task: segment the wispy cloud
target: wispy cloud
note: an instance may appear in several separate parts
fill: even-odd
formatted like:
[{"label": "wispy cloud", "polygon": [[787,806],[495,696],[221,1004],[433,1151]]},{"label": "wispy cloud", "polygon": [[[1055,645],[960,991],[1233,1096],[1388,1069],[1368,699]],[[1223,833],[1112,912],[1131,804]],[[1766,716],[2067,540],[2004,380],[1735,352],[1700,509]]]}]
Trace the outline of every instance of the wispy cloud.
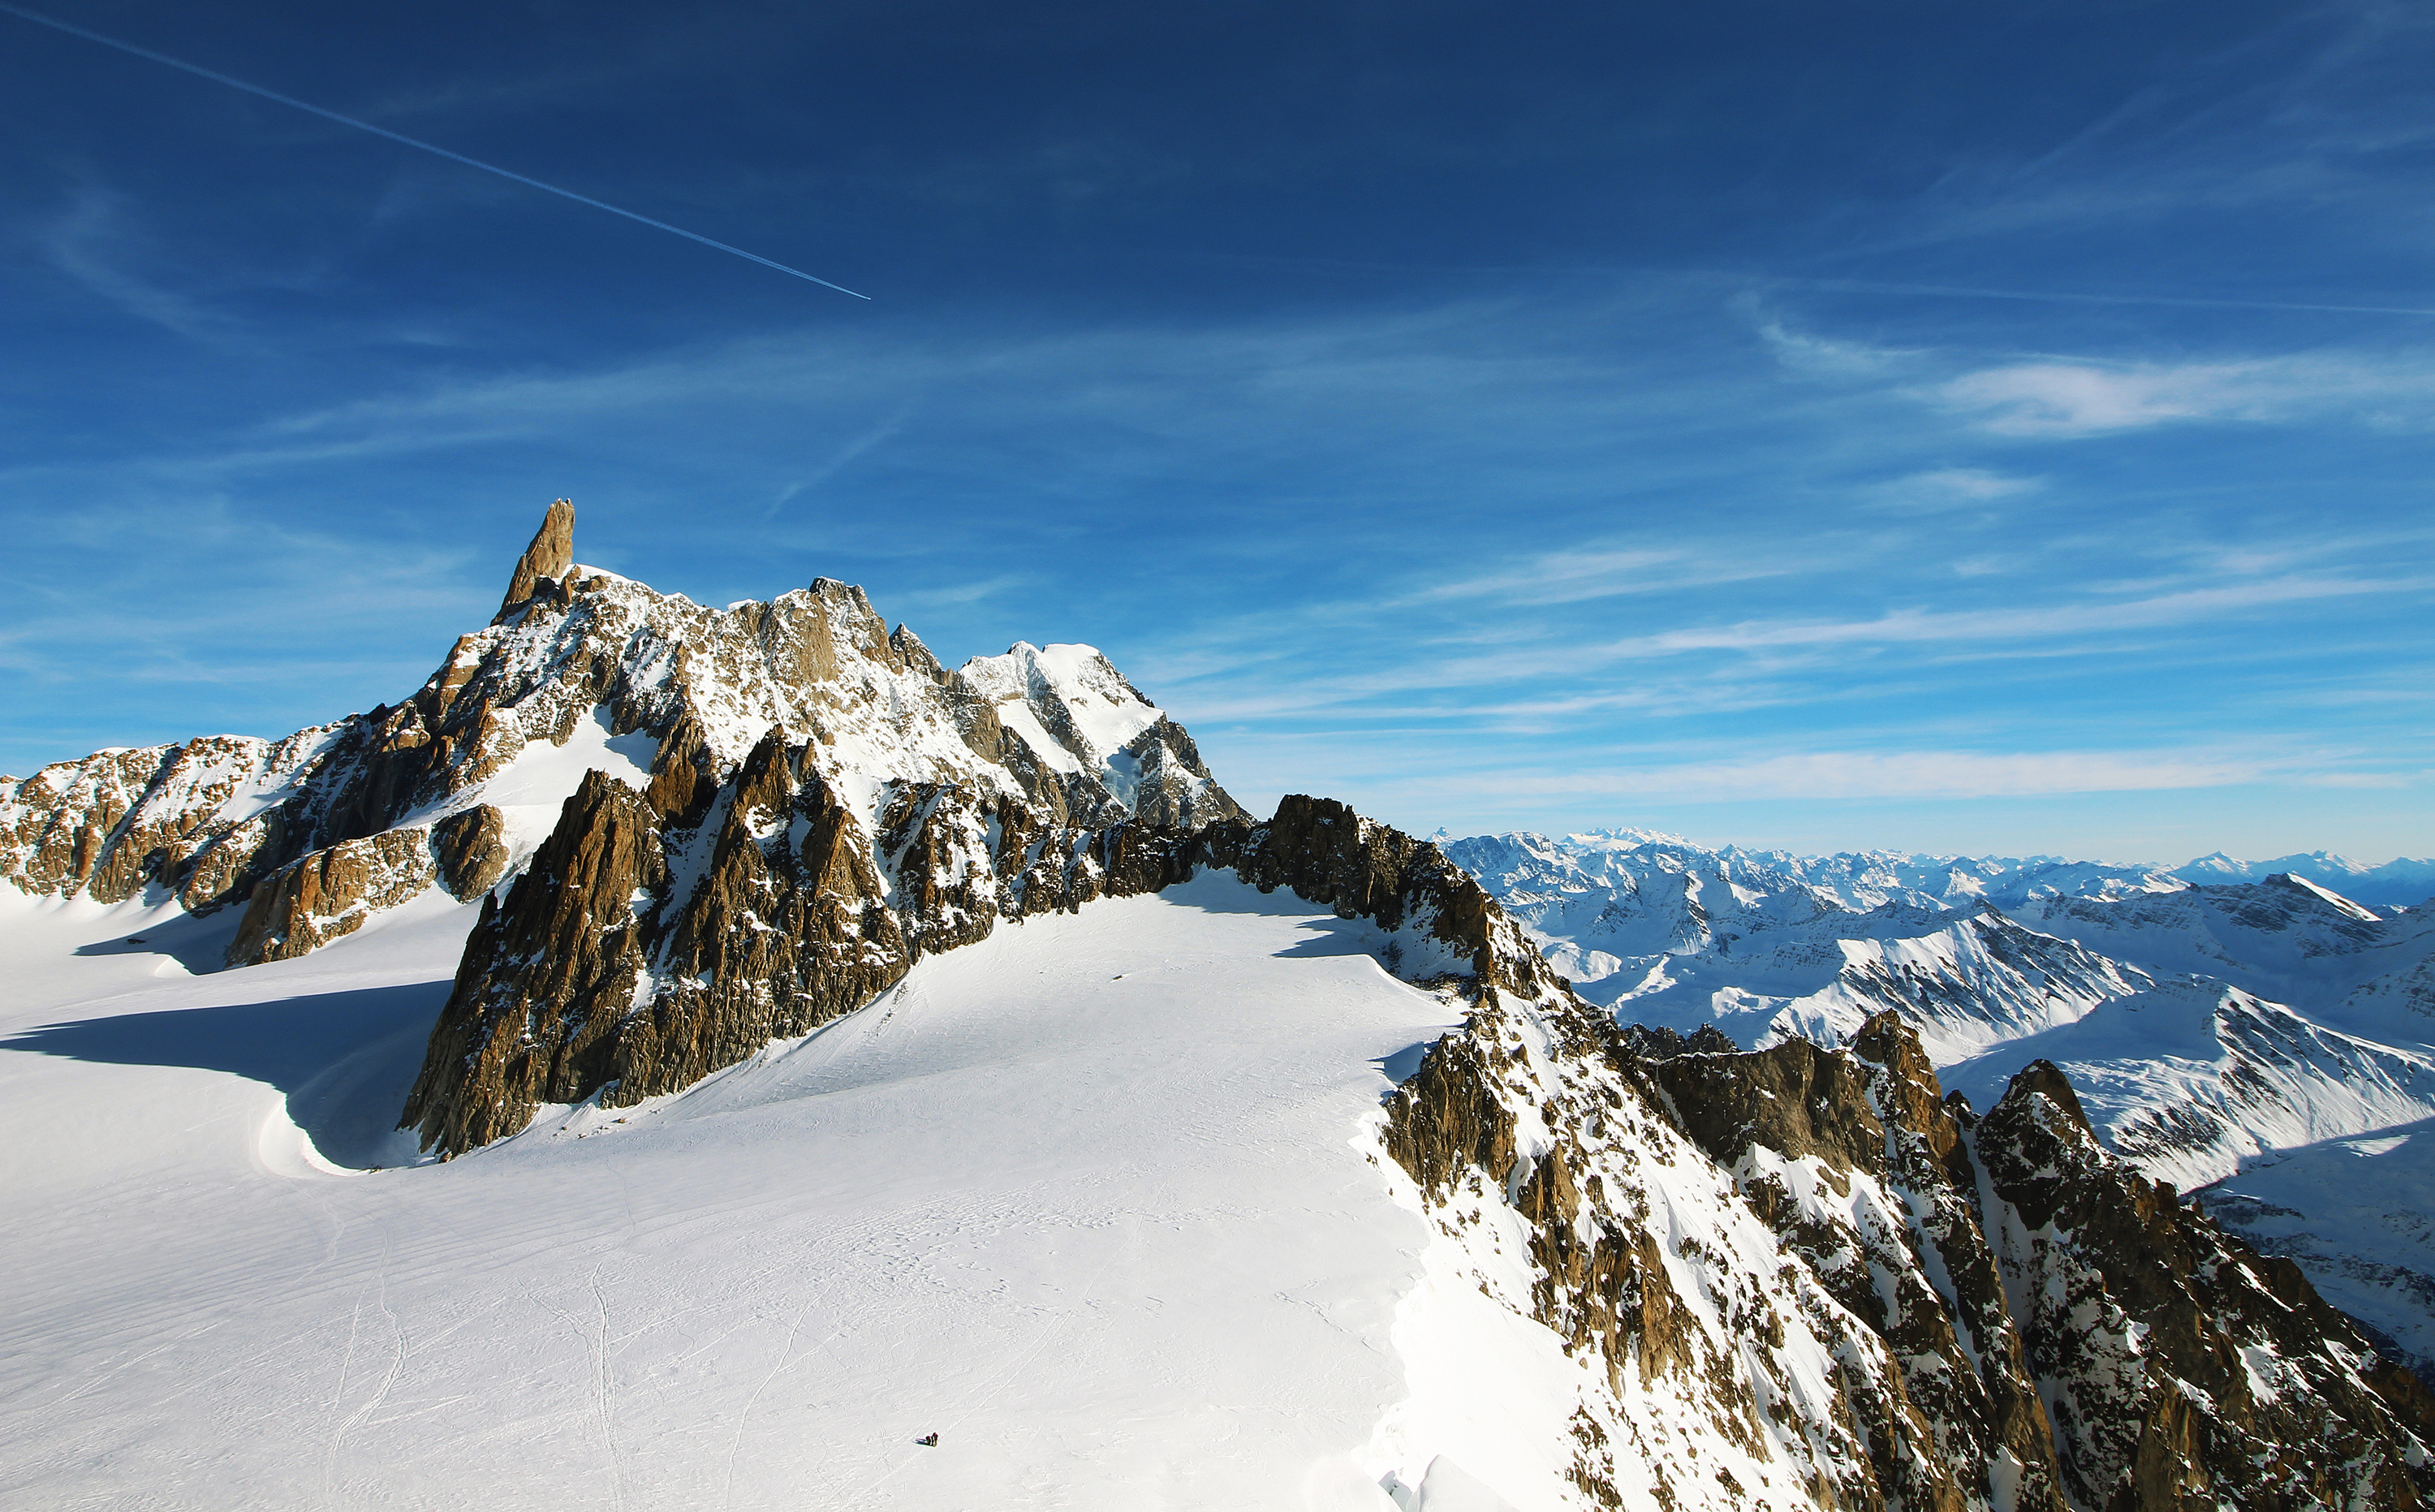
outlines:
[{"label": "wispy cloud", "polygon": [[2026,436],[2078,436],[2192,420],[2267,420],[2279,418],[2304,392],[2298,373],[2261,362],[2191,364],[2173,367],[2144,366],[2111,368],[2087,363],[2036,362],[1990,369],[1949,380],[1934,392],[1943,403],[1996,433]]},{"label": "wispy cloud", "polygon": [[2255,612],[2277,605],[2370,595],[2426,593],[2435,583],[2426,576],[2363,577],[2330,576],[2291,576],[2192,588],[2114,602],[2080,600],[2031,607],[1964,610],[1897,610],[1858,620],[1750,620],[1718,627],[1673,629],[1612,643],[1602,650],[1615,657],[1668,655],[1705,650],[1752,651],[1874,644],[1948,643],[1958,641],[2019,641],[2177,625]]},{"label": "wispy cloud", "polygon": [[1782,367],[1805,375],[1841,379],[1874,377],[1897,370],[1920,353],[1791,329],[1780,319],[1766,319],[1756,329]]},{"label": "wispy cloud", "polygon": [[78,191],[64,210],[35,229],[35,243],[50,265],[93,294],[134,317],[192,339],[220,345],[237,334],[237,321],[193,296],[139,272],[137,264],[149,260],[153,249],[123,198],[89,184]]},{"label": "wispy cloud", "polygon": [[1549,795],[1607,795],[1713,801],[1760,799],[1952,798],[2008,797],[2213,787],[2253,782],[2289,765],[2208,751],[2034,751],[1997,753],[1944,750],[1876,751],[1824,750],[1762,758],[1524,776],[1511,784],[1517,792]]},{"label": "wispy cloud", "polygon": [[892,611],[908,610],[918,612],[968,606],[1021,589],[1035,580],[1021,575],[999,575],[991,577],[916,590],[890,590],[887,595],[887,608]]},{"label": "wispy cloud", "polygon": [[1520,605],[1546,606],[1578,603],[1628,594],[1680,591],[1685,588],[1784,576],[1795,569],[1785,561],[1753,559],[1747,555],[1700,551],[1688,546],[1656,549],[1587,549],[1542,554],[1517,565],[1429,585],[1380,606],[1446,600],[1482,600],[1499,608]]},{"label": "wispy cloud", "polygon": [[2042,478],[2012,475],[1981,467],[1945,467],[1916,472],[1887,481],[1868,490],[1868,498],[1874,507],[1894,514],[1927,514],[1956,509],[1980,507],[2036,492],[2046,485]]}]

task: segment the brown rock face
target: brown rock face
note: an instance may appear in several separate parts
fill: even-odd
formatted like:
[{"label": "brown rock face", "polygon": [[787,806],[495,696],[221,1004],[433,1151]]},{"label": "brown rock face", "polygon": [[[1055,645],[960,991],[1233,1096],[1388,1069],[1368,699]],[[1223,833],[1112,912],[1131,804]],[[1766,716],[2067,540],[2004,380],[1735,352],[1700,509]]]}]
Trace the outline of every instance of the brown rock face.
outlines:
[{"label": "brown rock face", "polygon": [[440,881],[451,895],[462,902],[489,890],[505,876],[510,858],[503,816],[497,808],[483,803],[444,819],[431,829],[431,846],[438,864]]},{"label": "brown rock face", "polygon": [[1501,1179],[1515,1167],[1514,1118],[1492,1090],[1494,1074],[1481,1062],[1482,1048],[1468,1037],[1449,1035],[1429,1047],[1414,1075],[1400,1087],[1395,1101],[1396,1115],[1383,1140],[1389,1154],[1426,1190],[1443,1190],[1474,1166]]},{"label": "brown rock face", "polygon": [[573,530],[576,515],[571,501],[561,498],[552,503],[542,524],[514,569],[497,618],[501,620],[529,601],[544,579],[554,584],[565,580],[573,564]]},{"label": "brown rock face", "polygon": [[524,1127],[536,1102],[576,1102],[612,1076],[617,1031],[632,1010],[647,966],[638,901],[665,892],[669,878],[654,815],[637,793],[597,771],[565,803],[559,824],[501,904],[488,897],[406,1110],[405,1123],[423,1126],[426,1143],[466,1149]]},{"label": "brown rock face", "polygon": [[[1207,865],[1231,869],[1266,890],[1286,885],[1346,917],[1369,918],[1410,940],[1408,963],[1487,969],[1493,981],[1546,980],[1536,954],[1466,876],[1428,847],[1322,799],[1289,797],[1268,826],[1225,820],[1194,830],[1135,820],[1090,830],[1047,823],[1028,804],[952,783],[905,784],[893,793],[872,837],[820,771],[817,744],[766,735],[725,784],[711,784],[698,735],[680,720],[664,739],[647,791],[640,795],[596,773],[562,816],[544,854],[628,854],[637,824],[649,831],[658,870],[570,887],[520,880],[497,918],[475,929],[404,1123],[451,1157],[525,1126],[537,1104],[597,1096],[617,1107],[679,1088],[872,1001],[924,955],[982,939],[1001,921],[1165,889]],[[603,1017],[613,992],[538,951],[535,936],[618,939],[619,1011]],[[676,868],[697,878],[681,897],[667,886]],[[491,1043],[503,1035],[526,1048],[511,1054]]]},{"label": "brown rock face", "polygon": [[[2009,1480],[2023,1505],[2138,1509],[2422,1504],[2421,1392],[2407,1372],[2384,1364],[2287,1262],[2262,1260],[2099,1146],[2065,1077],[2048,1063],[2032,1064],[1982,1123],[1944,1099],[1914,1032],[1892,1012],[1870,1021],[1842,1053],[1793,1040],[1753,1053],[1669,1053],[1648,1063],[1680,1125],[1735,1177],[1744,1198],[1903,1365],[1908,1408],[1930,1425],[1948,1457],[1984,1468],[1962,1490],[1985,1496]],[[1881,1485],[1904,1480],[1878,1449]],[[1802,1178],[1793,1162],[1808,1162],[1825,1185]]]},{"label": "brown rock face", "polygon": [[605,1100],[620,1107],[684,1085],[756,1053],[772,1040],[802,1034],[872,999],[901,977],[916,953],[887,905],[854,816],[823,782],[805,750],[789,751],[773,737],[765,738],[739,773],[732,800],[709,845],[709,864],[700,885],[675,917],[655,960],[659,988],[619,1033]]},{"label": "brown rock face", "polygon": [[[1735,1228],[1733,1186],[1664,1116],[1659,1093],[1601,1013],[1553,984],[1529,996],[1479,979],[1467,1024],[1429,1048],[1418,1071],[1389,1098],[1381,1147],[1420,1187],[1426,1212],[1441,1232],[1500,1253],[1513,1223],[1524,1228],[1532,1278],[1527,1297],[1498,1292],[1495,1264],[1473,1277],[1437,1277],[1437,1285],[1471,1285],[1553,1331],[1568,1353],[1598,1366],[1574,1419],[1573,1485],[1595,1505],[1710,1506],[1734,1470],[1699,1462],[1643,1403],[1671,1402],[1739,1451],[1769,1460],[1820,1506],[1963,1507],[1932,1424],[1910,1405],[1887,1346],[1837,1305],[1797,1259],[1754,1245],[1755,1225]],[[1824,1401],[1794,1383],[1805,1358],[1840,1360]],[[1514,960],[1494,974],[1526,978],[1531,968]]]},{"label": "brown rock face", "polygon": [[[876,829],[915,844],[916,948],[942,948],[1001,916],[1098,895],[1105,885],[1081,837],[1130,823],[1183,831],[1242,813],[1209,777],[1187,733],[1151,710],[1102,658],[1048,658],[1031,647],[950,672],[902,625],[891,633],[858,588],[823,578],[772,601],[713,610],[574,565],[572,506],[556,502],[515,567],[499,620],[460,639],[412,696],[278,742],[216,736],[180,746],[104,752],[0,783],[0,879],[28,892],[115,902],[153,888],[199,913],[251,898],[259,883],[299,861],[388,831],[419,812],[467,811],[434,834],[439,882],[467,899],[496,885],[512,860],[497,817],[484,818],[472,793],[540,745],[648,734],[659,743],[646,799],[671,831],[699,832],[764,732],[775,730],[789,752],[814,746],[822,781],[858,793],[865,864],[894,875],[870,850]],[[1017,827],[1035,846],[1016,863],[948,863],[974,825]],[[1098,720],[1152,721],[1118,752],[1094,751],[1070,713],[1087,706]],[[300,949],[327,935],[267,918],[256,936]],[[1121,863],[1138,871],[1143,852],[1132,844]]]},{"label": "brown rock face", "polygon": [[[1977,1217],[1976,1171],[1917,1038],[1896,1014],[1869,1020],[1847,1052],[1829,1052],[1803,1040],[1751,1053],[1680,1054],[1649,1064],[1682,1128],[1735,1177],[1741,1194],[1846,1307],[1879,1335],[1902,1368],[1904,1409],[1934,1430],[1939,1461],[1924,1467],[1903,1464],[1899,1435],[1874,1433],[1871,1446],[1880,1483],[1927,1504],[1959,1505],[1992,1493],[1998,1475],[2015,1485],[2015,1506],[2062,1512],[2064,1507],[2047,1420],[2005,1300],[2000,1272]],[[1827,1190],[1812,1188],[1785,1162],[1815,1161]]]},{"label": "brown rock face", "polygon": [[[1439,1230],[1494,1248],[1517,1221],[1528,1236],[1532,1295],[1508,1301],[1602,1362],[1616,1401],[1641,1401],[1660,1376],[1707,1400],[1710,1422],[1785,1421],[1778,1391],[1803,1337],[1842,1361],[1830,1425],[1792,1460],[1821,1505],[2144,1512],[2424,1505],[2431,1399],[2409,1372],[2380,1360],[2288,1263],[2259,1259],[2098,1145],[2060,1072],[2033,1065],[1982,1123],[1943,1094],[1913,1030],[1892,1012],[1869,1021],[1842,1052],[1794,1040],[1746,1054],[1715,1038],[1618,1033],[1567,993],[1526,1001],[1483,987],[1466,1027],[1440,1041],[1389,1101],[1382,1150],[1421,1187]],[[1574,1484],[1608,1505],[1636,1471],[1659,1505],[1706,1504],[1713,1491],[1685,1486],[1664,1439],[1625,1446],[1627,1427],[1584,1404]],[[1702,1230],[1701,1214],[1738,1207],[1775,1236],[1765,1253],[1736,1252],[1729,1223]],[[1684,1302],[1698,1293],[1729,1337]],[[1724,1190],[1706,1197],[1694,1160]]]},{"label": "brown rock face", "polygon": [[2409,1509],[2424,1504],[2429,1469],[2411,1448],[2425,1396],[2406,1371],[2375,1363],[2372,1349],[2288,1261],[2261,1257],[2099,1146],[2061,1071],[2039,1061],[2019,1074],[1971,1137],[1993,1195],[2008,1210],[2002,1259],[2032,1366],[2048,1387],[2064,1482],[2077,1503],[2112,1509],[2355,1505]]},{"label": "brown rock face", "polygon": [[[1370,821],[1336,800],[1295,795],[1284,799],[1271,821],[1261,827],[1213,825],[1203,834],[1210,855],[1265,891],[1287,885],[1310,902],[1330,905],[1339,916],[1372,918],[1389,930],[1409,930],[1458,964],[1457,971],[1511,990],[1536,994],[1555,983],[1535,948],[1469,874],[1453,866],[1435,846]],[[1256,839],[1236,852],[1235,834]]]},{"label": "brown rock face", "polygon": [[406,901],[429,886],[437,874],[428,831],[420,827],[390,830],[327,848],[289,865],[257,885],[227,955],[229,965],[240,967],[298,956],[360,928],[375,913]]},{"label": "brown rock face", "polygon": [[0,878],[36,894],[84,894],[103,902],[118,902],[154,885],[173,893],[192,912],[206,913],[248,896],[254,882],[278,861],[283,831],[276,813],[232,821],[219,812],[237,790],[281,765],[307,735],[276,744],[236,736],[205,737],[178,746],[104,751],[76,762],[59,764],[0,789]]}]

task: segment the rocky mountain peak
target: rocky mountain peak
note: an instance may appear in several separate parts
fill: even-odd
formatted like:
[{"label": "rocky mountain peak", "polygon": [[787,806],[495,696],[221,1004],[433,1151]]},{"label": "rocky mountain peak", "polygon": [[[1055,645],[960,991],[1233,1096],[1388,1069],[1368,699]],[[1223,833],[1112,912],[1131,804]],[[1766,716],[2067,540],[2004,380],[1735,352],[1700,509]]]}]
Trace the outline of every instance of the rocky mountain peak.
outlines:
[{"label": "rocky mountain peak", "polygon": [[[1025,647],[949,673],[906,626],[889,629],[859,588],[825,577],[770,599],[716,609],[574,562],[572,504],[553,502],[515,566],[494,622],[458,639],[424,683],[406,697],[278,741],[223,736],[59,763],[0,791],[0,877],[31,893],[174,902],[198,914],[244,904],[229,961],[235,966],[307,953],[438,885],[471,903],[519,875],[561,826],[587,771],[635,790],[669,862],[669,927],[708,868],[746,866],[728,842],[739,782],[767,786],[781,757],[787,775],[775,802],[845,842],[874,897],[893,902],[904,885],[950,912],[995,917],[997,881],[968,896],[973,847],[1019,833],[1032,849],[1003,881],[1061,869],[1056,845],[1139,819],[1181,831],[1244,815],[1210,775],[1190,737],[1089,646]],[[579,823],[606,823],[615,804],[584,806]],[[936,940],[943,924],[929,918],[907,938]],[[750,836],[775,862],[771,835]]]},{"label": "rocky mountain peak", "polygon": [[2074,1144],[2097,1145],[2096,1134],[2066,1074],[2051,1061],[2037,1058],[2013,1076],[1998,1106],[2019,1110],[2022,1116],[2031,1116],[2040,1127],[2054,1131],[2057,1137]]},{"label": "rocky mountain peak", "polygon": [[550,506],[542,524],[513,570],[495,624],[530,600],[542,582],[566,579],[574,563],[573,549],[574,508],[570,500],[561,497]]}]

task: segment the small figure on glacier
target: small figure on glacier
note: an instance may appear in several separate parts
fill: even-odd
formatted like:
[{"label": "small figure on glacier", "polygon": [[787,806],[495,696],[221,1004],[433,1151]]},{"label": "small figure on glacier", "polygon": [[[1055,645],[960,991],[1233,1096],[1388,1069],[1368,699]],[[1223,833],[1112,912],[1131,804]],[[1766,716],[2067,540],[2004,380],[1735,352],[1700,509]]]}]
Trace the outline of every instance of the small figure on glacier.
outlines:
[{"label": "small figure on glacier", "polygon": [[915,1440],[917,1444],[926,1447],[937,1447],[939,1440],[939,1435],[935,1431]]}]

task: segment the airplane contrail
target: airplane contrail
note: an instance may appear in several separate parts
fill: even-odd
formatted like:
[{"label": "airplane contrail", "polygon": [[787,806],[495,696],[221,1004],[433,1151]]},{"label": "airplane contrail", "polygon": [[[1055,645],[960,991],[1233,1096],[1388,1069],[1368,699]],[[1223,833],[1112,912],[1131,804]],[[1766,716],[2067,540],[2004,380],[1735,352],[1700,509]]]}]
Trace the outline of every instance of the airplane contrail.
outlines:
[{"label": "airplane contrail", "polygon": [[204,67],[1,1],[0,11],[347,126],[403,145],[671,233],[857,299],[870,300],[869,296],[713,238],[298,99]]}]

